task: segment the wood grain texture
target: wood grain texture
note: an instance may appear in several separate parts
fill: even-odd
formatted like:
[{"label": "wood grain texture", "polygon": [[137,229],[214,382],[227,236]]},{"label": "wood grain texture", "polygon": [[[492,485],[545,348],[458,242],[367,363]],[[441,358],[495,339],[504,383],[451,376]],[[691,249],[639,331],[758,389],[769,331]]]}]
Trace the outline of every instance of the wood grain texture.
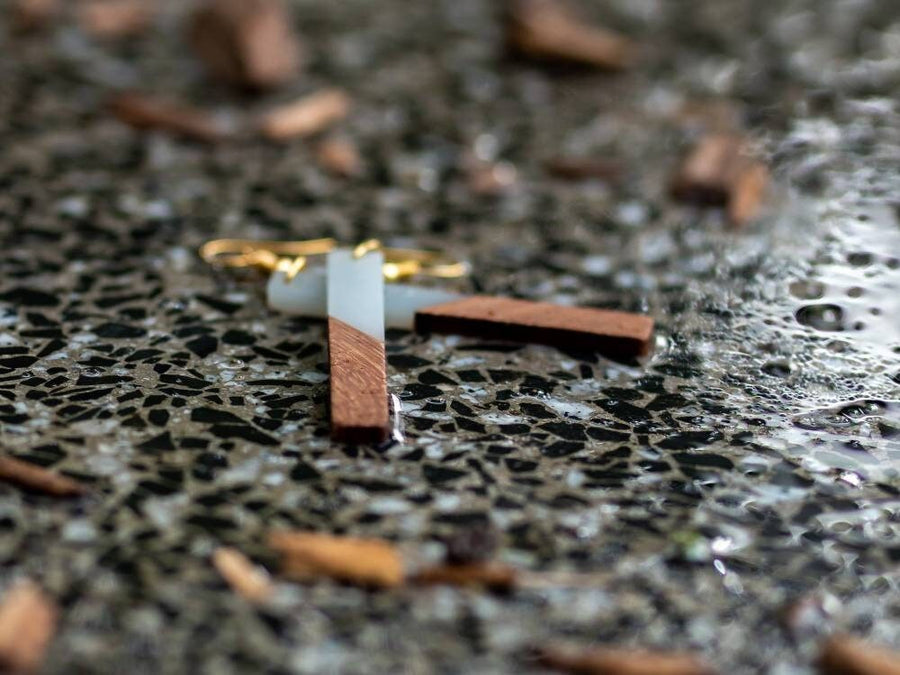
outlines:
[{"label": "wood grain texture", "polygon": [[417,312],[414,326],[417,332],[467,335],[481,338],[550,345],[565,348],[594,350],[611,357],[626,358],[645,355],[650,351],[653,335],[653,320],[646,316],[600,309],[562,306],[547,303],[488,296],[474,296],[460,300],[433,306]]},{"label": "wood grain texture", "polygon": [[68,497],[81,495],[86,491],[85,487],[77,482],[66,477],[49,471],[37,465],[7,456],[0,456],[0,480],[18,485],[39,492],[60,497]]},{"label": "wood grain texture", "polygon": [[553,670],[580,675],[714,675],[715,671],[694,655],[681,653],[668,653],[609,648],[594,648],[579,650],[569,648],[549,647],[541,651],[540,660],[543,665]]},{"label": "wood grain texture", "polygon": [[58,616],[57,606],[31,580],[18,583],[9,590],[0,605],[0,671],[7,673],[33,673],[39,669],[44,659],[45,652],[55,632]]},{"label": "wood grain texture", "polygon": [[832,637],[825,643],[818,662],[819,670],[823,675],[900,675],[900,653],[876,647],[862,640],[844,635],[838,635]]},{"label": "wood grain texture", "polygon": [[331,435],[334,440],[353,443],[379,443],[387,439],[389,432],[389,417],[385,350],[384,343],[336,318],[328,317],[328,338],[330,373]]}]

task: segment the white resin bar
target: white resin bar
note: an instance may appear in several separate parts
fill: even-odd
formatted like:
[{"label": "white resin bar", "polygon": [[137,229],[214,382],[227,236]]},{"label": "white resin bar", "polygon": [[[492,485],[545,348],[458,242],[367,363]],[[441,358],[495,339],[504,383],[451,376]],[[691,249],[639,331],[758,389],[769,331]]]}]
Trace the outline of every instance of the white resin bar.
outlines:
[{"label": "white resin bar", "polygon": [[[325,269],[313,268],[301,272],[288,282],[284,272],[279,271],[271,274],[267,287],[267,303],[271,309],[289,315],[324,319],[327,315],[327,286]],[[406,284],[384,284],[384,314],[386,328],[413,330],[415,314],[420,309],[460,299],[465,296],[443,290]]]},{"label": "white resin bar", "polygon": [[[380,342],[384,342],[385,324],[384,301],[384,280],[382,270],[384,259],[383,253],[377,250],[368,252],[359,258],[354,257],[352,249],[338,249],[327,254],[326,262],[327,292],[327,315],[371,336]],[[303,274],[295,276],[295,281]]]}]

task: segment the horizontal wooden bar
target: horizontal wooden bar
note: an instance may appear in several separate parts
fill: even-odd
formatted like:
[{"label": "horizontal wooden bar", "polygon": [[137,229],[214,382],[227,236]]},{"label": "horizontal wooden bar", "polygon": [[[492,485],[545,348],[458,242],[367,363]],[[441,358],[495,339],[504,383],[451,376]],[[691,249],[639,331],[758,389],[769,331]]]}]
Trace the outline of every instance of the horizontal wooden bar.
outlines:
[{"label": "horizontal wooden bar", "polygon": [[475,296],[418,310],[414,326],[417,332],[455,334],[508,341],[596,351],[615,358],[630,358],[647,355],[652,345],[654,322],[648,316],[591,308],[561,306],[555,304],[489,296]]}]

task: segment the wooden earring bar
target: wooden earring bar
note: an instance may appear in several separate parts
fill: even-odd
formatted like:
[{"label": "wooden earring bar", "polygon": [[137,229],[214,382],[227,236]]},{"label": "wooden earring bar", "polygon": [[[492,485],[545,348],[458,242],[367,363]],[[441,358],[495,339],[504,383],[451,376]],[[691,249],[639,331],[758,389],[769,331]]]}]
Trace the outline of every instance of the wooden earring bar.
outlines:
[{"label": "wooden earring bar", "polygon": [[[648,355],[653,343],[654,323],[651,318],[643,315],[592,308],[563,306],[555,304],[488,296],[463,296],[443,290],[404,284],[385,284],[382,289],[386,326],[426,333],[457,334],[481,338],[538,344],[593,351],[615,358],[627,359]],[[326,287],[331,285],[320,270],[311,269],[289,279],[283,271],[277,271],[271,276],[267,290],[269,307],[288,314],[322,318],[326,315]]]},{"label": "wooden earring bar", "polygon": [[[389,416],[384,337],[384,283],[382,271],[384,255],[376,249],[357,256],[351,249],[339,249],[326,254],[326,285],[329,361],[330,373],[331,435],[334,440],[352,443],[381,443],[389,436]],[[302,274],[296,278],[302,283]]]}]

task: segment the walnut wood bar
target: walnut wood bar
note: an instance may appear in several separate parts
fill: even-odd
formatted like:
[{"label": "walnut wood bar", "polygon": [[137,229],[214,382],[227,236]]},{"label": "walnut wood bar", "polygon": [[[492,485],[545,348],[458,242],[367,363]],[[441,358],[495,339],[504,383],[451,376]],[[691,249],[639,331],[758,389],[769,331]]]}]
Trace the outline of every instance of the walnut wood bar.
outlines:
[{"label": "walnut wood bar", "polygon": [[415,331],[422,333],[456,334],[476,337],[594,351],[614,358],[625,359],[647,355],[652,345],[654,324],[651,318],[641,315],[591,308],[560,306],[555,304],[497,297],[475,296],[418,310],[415,320]]},{"label": "walnut wood bar", "polygon": [[331,435],[334,440],[359,444],[384,442],[389,436],[389,416],[384,337],[384,290],[382,272],[383,255],[376,250],[356,259],[350,250],[338,250],[328,254],[327,265],[328,346],[329,350]]}]

